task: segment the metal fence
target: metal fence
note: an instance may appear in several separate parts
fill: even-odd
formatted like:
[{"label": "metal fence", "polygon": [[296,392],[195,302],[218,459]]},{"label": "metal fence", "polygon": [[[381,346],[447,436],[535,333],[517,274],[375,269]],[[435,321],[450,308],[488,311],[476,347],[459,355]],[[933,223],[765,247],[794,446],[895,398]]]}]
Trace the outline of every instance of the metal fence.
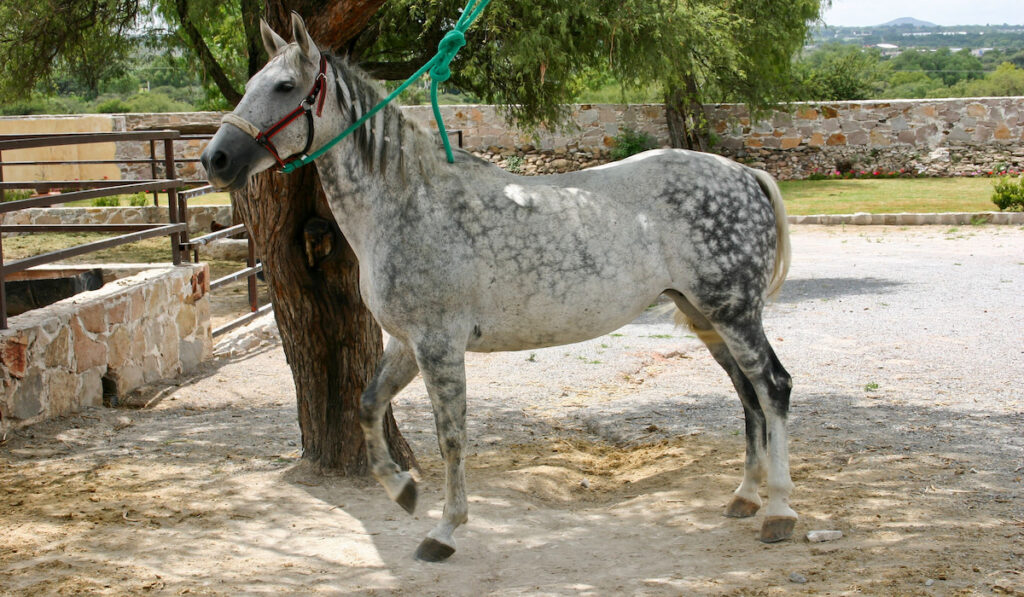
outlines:
[{"label": "metal fence", "polygon": [[[158,193],[165,192],[168,198],[168,223],[157,224],[0,225],[0,329],[7,329],[5,281],[10,275],[34,267],[140,240],[167,235],[170,239],[172,264],[178,265],[191,254],[194,261],[199,262],[199,249],[214,239],[241,234],[248,236],[243,225],[238,225],[190,240],[187,225],[187,199],[213,191],[208,185],[185,191],[178,190],[206,181],[180,179],[176,174],[176,163],[197,160],[175,157],[174,142],[205,138],[209,135],[183,135],[173,130],[117,133],[95,133],[0,135],[0,202],[4,197],[5,191],[13,189],[31,189],[40,194],[58,189],[65,192],[0,203],[0,216],[26,208],[45,207],[60,203],[139,192],[153,193],[154,205],[158,205]],[[150,163],[152,178],[141,180],[106,180],[4,181],[3,170],[5,166],[89,164],[125,164]],[[140,142],[149,144],[150,159],[104,160],[3,161],[3,151],[69,145],[80,145],[112,142]],[[36,233],[40,232],[125,232],[117,236],[9,262],[4,262],[2,233]],[[258,309],[255,275],[262,269],[255,261],[251,238],[248,244],[247,268],[211,282],[211,291],[241,279],[248,279],[250,313],[215,330],[214,336],[244,324],[269,309],[270,305]],[[157,149],[161,144],[163,151],[159,159]],[[162,168],[163,178],[157,178]]]}]

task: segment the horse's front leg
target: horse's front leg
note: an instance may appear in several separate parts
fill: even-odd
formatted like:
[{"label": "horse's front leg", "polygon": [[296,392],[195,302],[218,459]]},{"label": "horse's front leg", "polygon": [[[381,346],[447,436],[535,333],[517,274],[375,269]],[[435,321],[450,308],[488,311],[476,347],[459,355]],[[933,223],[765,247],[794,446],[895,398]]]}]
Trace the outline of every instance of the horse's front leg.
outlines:
[{"label": "horse's front leg", "polygon": [[361,397],[360,421],[366,442],[369,462],[372,474],[384,487],[389,497],[411,514],[415,508],[417,495],[415,482],[409,473],[400,469],[390,456],[383,430],[383,418],[391,399],[415,377],[418,370],[413,352],[399,340],[391,337],[385,350],[380,366]]},{"label": "horse's front leg", "polygon": [[445,560],[455,552],[454,530],[468,519],[468,508],[465,487],[464,457],[463,450],[466,443],[466,416],[465,345],[461,346],[447,338],[432,337],[418,343],[414,350],[432,404],[441,456],[444,460],[446,477],[446,491],[442,519],[420,544],[415,554],[418,559],[433,562]]}]

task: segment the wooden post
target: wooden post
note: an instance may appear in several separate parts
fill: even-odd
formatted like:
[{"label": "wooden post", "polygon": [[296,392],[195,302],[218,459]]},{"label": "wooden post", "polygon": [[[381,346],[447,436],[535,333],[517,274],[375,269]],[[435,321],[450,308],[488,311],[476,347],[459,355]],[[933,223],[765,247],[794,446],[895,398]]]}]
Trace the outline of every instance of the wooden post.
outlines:
[{"label": "wooden post", "polygon": [[[149,140],[150,153],[151,179],[157,179],[157,165],[155,144],[155,140]],[[158,190],[153,190],[153,196],[154,206],[158,206]]]},{"label": "wooden post", "polygon": [[[184,211],[179,204],[177,188],[167,188],[169,217],[171,223],[185,222],[187,224],[187,218],[183,219]],[[172,249],[172,263],[179,266],[182,262],[181,253],[182,245],[188,241],[187,225],[186,230],[171,235]],[[173,139],[164,139],[165,178],[169,180],[175,180],[175,170],[173,154]]]}]

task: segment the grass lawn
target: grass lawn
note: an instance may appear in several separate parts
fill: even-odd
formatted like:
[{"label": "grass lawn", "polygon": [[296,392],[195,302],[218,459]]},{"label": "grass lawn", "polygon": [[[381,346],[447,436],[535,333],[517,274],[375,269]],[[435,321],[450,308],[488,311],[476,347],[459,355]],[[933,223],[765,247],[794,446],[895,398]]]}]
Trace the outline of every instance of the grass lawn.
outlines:
[{"label": "grass lawn", "polygon": [[[226,205],[230,204],[230,198],[228,193],[213,193],[202,195],[189,200],[188,204],[191,206],[198,205]],[[88,207],[92,206],[92,200],[82,200],[65,203],[65,206],[72,207]],[[130,206],[129,200],[130,195],[118,195],[120,206]],[[159,193],[159,205],[163,207],[167,207],[167,197],[166,193]],[[146,194],[147,201],[146,206],[152,206],[152,194]]]},{"label": "grass lawn", "polygon": [[780,187],[786,202],[787,212],[791,215],[866,213],[913,213],[998,211],[992,200],[994,178],[897,178],[893,179],[872,179],[780,181]]},{"label": "grass lawn", "polygon": [[[840,214],[861,212],[872,213],[917,213],[995,211],[996,207],[991,201],[994,179],[986,178],[899,178],[895,179],[872,179],[779,181],[789,215]],[[212,193],[189,200],[189,205],[230,205],[229,193]],[[67,203],[68,206],[91,206],[90,200]],[[160,206],[167,206],[166,195],[161,193]],[[128,196],[121,196],[121,205],[128,206]],[[153,197],[147,195],[150,206]]]}]

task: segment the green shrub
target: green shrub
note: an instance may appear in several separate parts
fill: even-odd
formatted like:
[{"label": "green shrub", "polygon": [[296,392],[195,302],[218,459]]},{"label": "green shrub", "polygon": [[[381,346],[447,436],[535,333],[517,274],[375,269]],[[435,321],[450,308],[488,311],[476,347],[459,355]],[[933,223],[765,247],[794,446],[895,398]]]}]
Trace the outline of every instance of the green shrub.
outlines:
[{"label": "green shrub", "polygon": [[120,99],[115,98],[113,99],[107,100],[101,103],[96,106],[96,112],[105,114],[124,113],[131,112],[131,107],[126,103]]},{"label": "green shrub", "polygon": [[1002,211],[1024,211],[1024,174],[1016,179],[1009,177],[1001,177],[996,181],[992,198],[992,202]]},{"label": "green shrub", "polygon": [[658,147],[658,143],[650,134],[632,129],[628,127],[623,127],[622,132],[614,137],[614,145],[611,151],[611,159],[618,160]]},{"label": "green shrub", "polygon": [[149,199],[147,193],[139,192],[134,194],[129,197],[128,201],[130,206],[145,206],[149,205]]},{"label": "green shrub", "polygon": [[523,170],[523,166],[524,162],[523,158],[519,156],[514,155],[506,158],[506,170],[511,173],[517,174],[521,174]]},{"label": "green shrub", "polygon": [[107,197],[99,197],[92,199],[91,204],[94,207],[116,207],[120,206],[120,202],[119,197],[115,196],[111,196]]},{"label": "green shrub", "polygon": [[3,199],[5,202],[25,199],[30,197],[35,193],[31,190],[27,189],[23,190],[19,189],[5,190]]}]

